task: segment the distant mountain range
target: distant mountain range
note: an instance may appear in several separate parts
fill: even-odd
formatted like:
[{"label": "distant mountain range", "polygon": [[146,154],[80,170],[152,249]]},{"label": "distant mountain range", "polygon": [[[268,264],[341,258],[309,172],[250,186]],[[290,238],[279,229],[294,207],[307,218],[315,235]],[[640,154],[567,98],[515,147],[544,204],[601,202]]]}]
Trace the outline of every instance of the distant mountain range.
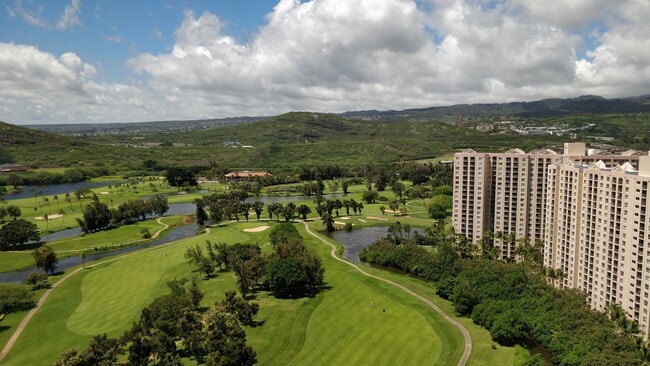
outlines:
[{"label": "distant mountain range", "polygon": [[504,116],[528,118],[546,118],[567,115],[630,113],[646,112],[650,111],[650,95],[626,98],[608,99],[598,96],[587,95],[574,98],[563,99],[555,98],[529,102],[494,103],[486,104],[464,104],[397,111],[380,111],[372,110],[341,113],[342,117],[353,119],[380,120],[388,121],[409,120],[421,120],[450,117],[491,117]]},{"label": "distant mountain range", "polygon": [[[650,95],[635,97],[609,99],[598,96],[587,95],[574,98],[561,99],[555,98],[529,102],[521,102],[478,104],[464,104],[416,109],[377,111],[379,110],[352,111],[338,114],[338,116],[350,119],[388,121],[426,121],[459,117],[497,117],[546,118],[571,115],[608,114],[650,112]],[[186,132],[198,130],[204,130],[271,118],[269,115],[259,117],[242,117],[215,119],[172,121],[159,121],[124,123],[71,124],[53,125],[28,125],[28,127],[60,134],[72,135],[141,134],[145,135],[153,133],[166,132]]]},{"label": "distant mountain range", "polygon": [[232,117],[234,118],[187,120],[165,121],[132,122],[116,123],[91,123],[69,124],[25,125],[25,127],[36,129],[58,134],[84,136],[90,135],[121,134],[126,134],[130,135],[137,134],[148,135],[153,133],[166,132],[186,132],[198,130],[204,130],[236,124],[253,122],[269,117]]}]

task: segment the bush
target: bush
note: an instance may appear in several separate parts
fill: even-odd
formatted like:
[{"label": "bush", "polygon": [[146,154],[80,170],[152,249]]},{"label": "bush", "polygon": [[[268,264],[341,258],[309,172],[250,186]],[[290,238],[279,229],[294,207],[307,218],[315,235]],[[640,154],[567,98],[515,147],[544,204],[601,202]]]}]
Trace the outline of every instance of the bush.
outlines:
[{"label": "bush", "polygon": [[147,228],[143,228],[140,233],[144,239],[150,239],[152,236],[150,232]]},{"label": "bush", "polygon": [[11,283],[0,283],[0,313],[9,313],[18,311],[31,309],[35,304],[32,293],[27,286]]},{"label": "bush", "polygon": [[32,289],[37,289],[49,287],[48,278],[47,274],[43,273],[42,273],[30,272],[27,277],[26,282],[27,285],[32,286]]}]

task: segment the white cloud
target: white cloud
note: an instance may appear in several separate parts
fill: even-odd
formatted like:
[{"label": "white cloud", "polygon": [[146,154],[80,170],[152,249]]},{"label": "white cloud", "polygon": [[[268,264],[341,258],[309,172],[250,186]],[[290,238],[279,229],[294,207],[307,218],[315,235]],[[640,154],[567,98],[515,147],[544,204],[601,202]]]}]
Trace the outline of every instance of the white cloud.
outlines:
[{"label": "white cloud", "polygon": [[31,25],[54,29],[66,29],[73,26],[82,25],[79,15],[81,11],[81,0],[71,0],[70,4],[65,7],[61,15],[57,21],[53,23],[50,23],[43,18],[43,15],[45,8],[34,0],[15,0],[13,8],[11,6],[7,6],[7,10],[10,16],[20,15],[24,21]]},{"label": "white cloud", "polygon": [[[0,103],[13,111],[0,118],[27,123],[37,116],[60,122],[152,120],[276,114],[292,110],[339,111],[362,109],[397,109],[459,103],[492,102],[597,94],[607,97],[647,94],[650,78],[650,2],[639,0],[548,1],[549,10],[530,0],[431,0],[425,10],[410,0],[306,1],[282,0],[266,18],[267,22],[247,43],[239,42],[224,31],[223,20],[209,12],[198,15],[189,10],[175,32],[173,48],[162,54],[141,53],[125,62],[130,69],[142,75],[139,80],[123,84],[96,83],[93,78],[98,71],[71,53],[57,57],[27,46],[4,44],[0,48]],[[40,105],[39,114],[29,111]],[[31,62],[20,62],[17,55]]]},{"label": "white cloud", "polygon": [[71,3],[64,8],[64,11],[59,20],[57,21],[56,28],[61,29],[65,29],[69,27],[77,25],[81,25],[82,23],[78,16],[81,10],[81,0],[71,0]]},{"label": "white cloud", "polygon": [[10,14],[17,14],[21,16],[25,22],[31,25],[46,27],[47,25],[45,21],[41,17],[44,9],[41,5],[37,4],[30,0],[16,0],[13,9],[8,6]]},{"label": "white cloud", "polygon": [[106,37],[106,40],[113,43],[121,43],[122,41],[122,37],[118,35],[111,35]]}]

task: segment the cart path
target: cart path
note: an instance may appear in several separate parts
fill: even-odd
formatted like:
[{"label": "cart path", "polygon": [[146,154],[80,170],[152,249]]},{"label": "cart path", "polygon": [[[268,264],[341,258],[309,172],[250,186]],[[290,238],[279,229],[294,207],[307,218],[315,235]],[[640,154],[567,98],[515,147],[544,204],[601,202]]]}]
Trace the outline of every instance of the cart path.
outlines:
[{"label": "cart path", "polygon": [[434,303],[422,295],[412,290],[405,286],[382,277],[374,275],[364,271],[362,268],[355,264],[346,260],[342,259],[336,255],[337,247],[313,232],[311,231],[307,222],[303,222],[306,231],[312,236],[318,239],[331,248],[330,255],[336,260],[352,267],[362,274],[369,277],[392,285],[398,288],[421,301],[437,312],[439,315],[459,329],[463,335],[465,345],[463,353],[458,363],[458,366],[465,366],[470,356],[472,348],[472,341],[469,333],[465,327],[457,321],[448,315]]},{"label": "cart path", "polygon": [[[66,275],[53,284],[40,298],[34,308],[31,309],[16,329],[0,353],[0,362],[3,360],[12,348],[19,337],[32,318],[44,303],[55,288],[62,284],[66,280],[80,271],[91,267],[86,267],[82,266]],[[168,229],[169,225],[162,222],[162,218],[160,218],[156,221],[163,226],[163,227],[154,234],[151,238],[157,238],[162,231]],[[133,253],[130,253],[125,255],[112,258],[93,264],[95,266],[114,261],[122,258]]]}]

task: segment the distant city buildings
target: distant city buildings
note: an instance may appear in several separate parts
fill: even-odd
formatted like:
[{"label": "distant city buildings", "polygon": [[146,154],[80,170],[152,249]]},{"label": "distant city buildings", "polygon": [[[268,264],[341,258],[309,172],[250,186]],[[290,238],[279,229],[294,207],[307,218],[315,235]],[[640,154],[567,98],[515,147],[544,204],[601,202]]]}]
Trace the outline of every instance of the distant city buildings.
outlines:
[{"label": "distant city buildings", "polygon": [[454,193],[453,226],[457,233],[463,234],[474,243],[479,243],[485,232],[495,233],[493,244],[499,249],[501,259],[517,259],[516,250],[519,239],[544,242],[544,265],[564,275],[553,281],[556,286],[566,288],[577,288],[584,291],[592,308],[603,311],[611,303],[619,304],[638,324],[647,337],[650,326],[650,288],[650,216],[648,210],[648,184],[650,180],[650,156],[632,151],[614,154],[591,150],[587,151],[584,143],[566,143],[562,155],[550,150],[535,150],[528,153],[515,149],[502,153],[479,153],[471,149],[454,155]]}]

